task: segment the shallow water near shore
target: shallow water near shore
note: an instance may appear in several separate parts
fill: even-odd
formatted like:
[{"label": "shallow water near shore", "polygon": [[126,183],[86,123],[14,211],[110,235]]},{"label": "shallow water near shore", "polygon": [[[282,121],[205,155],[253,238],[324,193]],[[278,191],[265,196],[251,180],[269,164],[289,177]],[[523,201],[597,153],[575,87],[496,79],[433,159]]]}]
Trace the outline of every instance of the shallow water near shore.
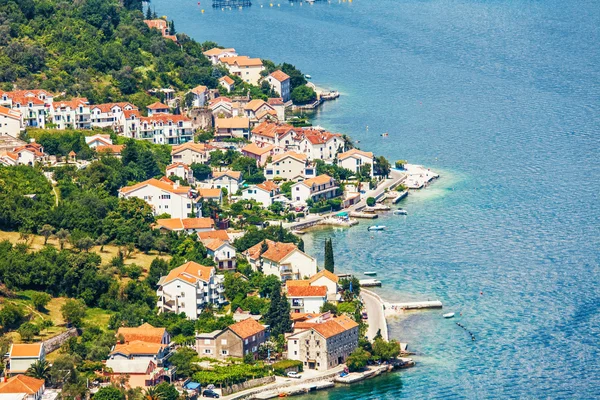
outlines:
[{"label": "shallow water near shore", "polygon": [[[359,147],[389,157],[427,166],[441,173],[441,179],[423,192],[412,194],[400,205],[410,213],[406,218],[386,215],[375,221],[390,228],[382,232],[366,232],[369,221],[349,230],[321,229],[304,237],[306,250],[322,260],[324,238],[333,237],[338,272],[376,271],[384,286],[377,292],[386,298],[401,300],[440,299],[445,310],[415,312],[390,321],[391,336],[408,343],[418,363],[415,368],[355,385],[305,397],[322,399],[483,398],[600,398],[600,211],[598,183],[600,179],[600,12],[597,1],[445,1],[355,0],[351,2],[317,2],[313,6],[255,0],[249,9],[227,11],[213,10],[208,2],[153,0],[152,7],[176,21],[177,29],[201,41],[213,40],[246,54],[294,63],[320,86],[339,90],[343,96],[315,112],[315,123],[360,140]],[[475,341],[454,323],[460,322],[477,337]],[[455,319],[442,319],[442,312],[457,312]]]}]

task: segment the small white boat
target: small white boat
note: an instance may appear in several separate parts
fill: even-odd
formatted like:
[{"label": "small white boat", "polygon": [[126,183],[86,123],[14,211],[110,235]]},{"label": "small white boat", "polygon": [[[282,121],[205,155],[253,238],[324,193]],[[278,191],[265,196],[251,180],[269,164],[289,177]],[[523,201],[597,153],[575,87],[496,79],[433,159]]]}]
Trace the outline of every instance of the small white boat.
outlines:
[{"label": "small white boat", "polygon": [[406,210],[399,208],[401,209],[394,210],[393,213],[395,215],[406,215],[408,214]]},{"label": "small white boat", "polygon": [[386,227],[382,225],[374,225],[376,226],[372,226],[368,227],[368,231],[378,231],[385,230]]},{"label": "small white boat", "polygon": [[305,78],[309,80],[312,79],[312,76],[307,74],[306,73]]},{"label": "small white boat", "polygon": [[364,275],[372,276],[376,276],[378,274],[374,271],[366,271],[365,270]]},{"label": "small white boat", "polygon": [[455,313],[451,312],[449,313],[443,314],[443,317],[447,319],[452,318],[455,316]]}]

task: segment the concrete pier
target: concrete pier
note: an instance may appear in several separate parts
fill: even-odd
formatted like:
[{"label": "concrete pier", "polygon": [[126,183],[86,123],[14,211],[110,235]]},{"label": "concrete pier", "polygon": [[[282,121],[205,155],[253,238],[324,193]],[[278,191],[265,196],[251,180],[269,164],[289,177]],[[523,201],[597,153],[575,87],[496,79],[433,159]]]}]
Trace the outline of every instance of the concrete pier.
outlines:
[{"label": "concrete pier", "polygon": [[434,301],[409,302],[403,303],[385,303],[386,308],[405,310],[429,309],[434,309],[443,308],[442,301]]}]

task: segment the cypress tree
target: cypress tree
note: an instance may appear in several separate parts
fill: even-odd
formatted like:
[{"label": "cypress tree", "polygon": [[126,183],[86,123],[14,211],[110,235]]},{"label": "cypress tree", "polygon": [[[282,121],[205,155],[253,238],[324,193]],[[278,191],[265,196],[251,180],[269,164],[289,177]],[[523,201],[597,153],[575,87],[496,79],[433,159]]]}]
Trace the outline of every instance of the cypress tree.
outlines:
[{"label": "cypress tree", "polygon": [[265,318],[267,322],[270,326],[272,335],[276,335],[280,333],[278,330],[279,322],[279,311],[281,299],[280,286],[274,286],[270,294],[270,304],[269,309]]},{"label": "cypress tree", "polygon": [[152,12],[150,6],[148,5],[146,12],[146,18],[147,20],[151,20],[152,18]]},{"label": "cypress tree", "polygon": [[331,239],[327,239],[325,243],[325,251],[324,268],[330,272],[334,273],[334,256],[333,251],[332,240]]},{"label": "cypress tree", "polygon": [[175,21],[171,21],[170,24],[170,35],[175,35],[176,33],[174,22]]},{"label": "cypress tree", "polygon": [[279,325],[278,330],[280,334],[292,332],[292,322],[290,314],[291,310],[290,304],[285,293],[281,296],[278,309]]},{"label": "cypress tree", "polygon": [[297,246],[299,250],[304,251],[304,241],[301,239],[300,238]]}]

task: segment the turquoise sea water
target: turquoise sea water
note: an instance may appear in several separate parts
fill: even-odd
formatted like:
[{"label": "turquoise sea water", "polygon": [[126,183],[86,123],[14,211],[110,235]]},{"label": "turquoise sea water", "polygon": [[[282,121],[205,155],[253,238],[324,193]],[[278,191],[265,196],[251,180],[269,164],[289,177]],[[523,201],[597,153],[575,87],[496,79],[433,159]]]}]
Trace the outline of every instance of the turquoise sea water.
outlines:
[{"label": "turquoise sea water", "polygon": [[[308,250],[322,259],[324,238],[333,236],[338,270],[348,272],[377,271],[384,285],[380,293],[391,300],[441,299],[446,311],[463,312],[454,320],[442,320],[440,311],[414,312],[391,322],[391,335],[408,343],[419,365],[415,368],[359,385],[307,396],[314,399],[483,398],[600,398],[600,4],[596,1],[534,1],[366,0],[309,4],[275,2],[272,9],[267,1],[255,0],[251,9],[224,11],[211,9],[209,2],[152,0],[158,12],[176,20],[177,29],[199,40],[213,40],[249,55],[291,62],[313,77],[316,84],[340,90],[342,98],[324,106],[316,116],[316,123],[359,139],[362,148],[396,159],[402,158],[427,165],[441,173],[443,178],[426,190],[410,196],[402,205],[409,213],[408,217],[383,216],[378,222],[389,226],[388,231],[368,233],[364,224],[349,230],[323,230],[305,238]],[[454,323],[459,321],[476,335],[475,342]]]}]

